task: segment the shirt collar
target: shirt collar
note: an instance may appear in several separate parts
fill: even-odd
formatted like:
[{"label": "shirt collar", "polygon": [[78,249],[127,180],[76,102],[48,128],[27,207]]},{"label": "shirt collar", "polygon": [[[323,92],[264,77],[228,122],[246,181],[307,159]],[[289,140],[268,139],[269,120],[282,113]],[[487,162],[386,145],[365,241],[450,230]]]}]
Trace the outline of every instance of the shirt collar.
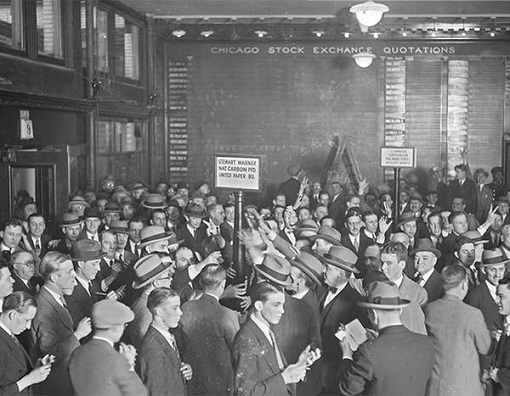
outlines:
[{"label": "shirt collar", "polygon": [[257,318],[255,314],[252,314],[250,317],[253,321],[260,329],[264,334],[271,344],[272,344],[272,339],[270,333],[270,327],[265,323],[259,319]]},{"label": "shirt collar", "polygon": [[91,338],[95,339],[100,340],[107,342],[110,346],[111,344],[112,348],[114,347],[114,343],[110,340],[109,339],[98,336],[94,336]]},{"label": "shirt collar", "polygon": [[46,286],[44,285],[43,287],[49,292],[51,296],[55,299],[57,303],[63,307],[64,307],[62,300],[63,296],[60,295],[52,290]]},{"label": "shirt collar", "polygon": [[393,281],[393,284],[394,282],[399,289],[402,283],[404,278],[403,273],[400,278],[395,281]]},{"label": "shirt collar", "polygon": [[425,282],[429,281],[428,280],[431,276],[434,270],[434,268],[433,268],[424,274],[422,274],[423,281]]},{"label": "shirt collar", "polygon": [[89,281],[82,278],[82,277],[78,275],[77,274],[76,279],[88,292],[89,285]]},{"label": "shirt collar", "polygon": [[2,328],[9,336],[13,336],[14,335],[6,325],[1,321],[0,322],[0,328]]},{"label": "shirt collar", "polygon": [[300,299],[300,300],[307,294],[309,290],[306,290],[298,293],[294,293],[296,294],[292,295],[293,298]]}]

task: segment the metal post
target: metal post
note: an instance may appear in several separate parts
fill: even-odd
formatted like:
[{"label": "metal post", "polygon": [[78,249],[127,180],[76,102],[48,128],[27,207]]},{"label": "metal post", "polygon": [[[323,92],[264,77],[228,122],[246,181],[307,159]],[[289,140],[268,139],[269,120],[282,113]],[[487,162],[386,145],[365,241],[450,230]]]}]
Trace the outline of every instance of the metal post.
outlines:
[{"label": "metal post", "polygon": [[236,277],[233,284],[245,283],[244,246],[240,243],[238,234],[242,230],[243,218],[243,191],[239,191],[235,193],[235,211],[234,228],[233,251],[233,265],[236,272]]},{"label": "metal post", "polygon": [[395,204],[394,219],[394,223],[392,224],[396,225],[398,223],[399,217],[400,206],[399,193],[400,185],[399,187],[400,173],[400,168],[394,168],[395,188]]}]

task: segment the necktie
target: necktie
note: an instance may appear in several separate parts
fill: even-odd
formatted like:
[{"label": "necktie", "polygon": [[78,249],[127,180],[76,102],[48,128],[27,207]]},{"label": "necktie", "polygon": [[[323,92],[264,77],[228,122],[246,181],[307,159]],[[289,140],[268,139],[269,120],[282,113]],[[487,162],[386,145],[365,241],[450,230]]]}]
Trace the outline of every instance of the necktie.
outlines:
[{"label": "necktie", "polygon": [[35,248],[36,250],[40,250],[41,248],[40,242],[38,238],[35,242]]},{"label": "necktie", "polygon": [[417,283],[421,285],[421,282],[425,280],[424,279],[421,274],[422,273],[417,272],[414,277],[413,280]]},{"label": "necktie", "polygon": [[357,238],[356,238],[353,243],[354,247],[356,251],[357,253],[359,249],[359,243]]},{"label": "necktie", "polygon": [[21,344],[19,342],[17,338],[14,334],[11,333],[10,335],[17,347],[21,348]]},{"label": "necktie", "polygon": [[90,296],[93,297],[92,283],[89,280],[88,285],[88,291]]},{"label": "necktie", "polygon": [[334,294],[337,292],[338,288],[332,287],[328,287],[328,292]]},{"label": "necktie", "polygon": [[277,361],[279,369],[282,370],[284,369],[284,365],[283,360],[274,332],[270,329],[269,328],[269,332],[273,346],[273,347],[275,351]]},{"label": "necktie", "polygon": [[63,296],[60,296],[60,300],[64,308],[67,309],[67,304]]}]

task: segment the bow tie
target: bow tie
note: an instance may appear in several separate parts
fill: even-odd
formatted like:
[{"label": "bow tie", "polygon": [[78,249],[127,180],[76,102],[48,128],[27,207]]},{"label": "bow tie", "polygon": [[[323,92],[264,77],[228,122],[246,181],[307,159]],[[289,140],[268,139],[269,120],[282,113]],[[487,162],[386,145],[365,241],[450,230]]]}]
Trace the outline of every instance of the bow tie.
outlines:
[{"label": "bow tie", "polygon": [[422,277],[421,273],[417,272],[413,278],[413,279],[416,283],[420,283],[419,282],[424,280],[423,275]]},{"label": "bow tie", "polygon": [[333,287],[328,287],[328,292],[332,293],[333,294],[337,293],[338,289],[339,288]]}]

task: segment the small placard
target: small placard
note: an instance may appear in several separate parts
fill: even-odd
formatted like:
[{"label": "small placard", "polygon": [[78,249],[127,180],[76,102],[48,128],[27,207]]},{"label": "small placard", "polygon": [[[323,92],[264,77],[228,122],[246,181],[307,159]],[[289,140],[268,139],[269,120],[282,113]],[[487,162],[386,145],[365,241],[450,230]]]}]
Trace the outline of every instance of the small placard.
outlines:
[{"label": "small placard", "polygon": [[415,167],[416,159],[416,153],[415,148],[395,147],[381,147],[381,167],[402,168],[411,168]]},{"label": "small placard", "polygon": [[217,154],[215,157],[215,188],[225,188],[234,190],[251,191],[261,191],[261,158],[257,156],[247,156],[224,154]]},{"label": "small placard", "polygon": [[32,120],[24,118],[23,118],[21,119],[20,120],[20,140],[29,140],[34,138]]}]

